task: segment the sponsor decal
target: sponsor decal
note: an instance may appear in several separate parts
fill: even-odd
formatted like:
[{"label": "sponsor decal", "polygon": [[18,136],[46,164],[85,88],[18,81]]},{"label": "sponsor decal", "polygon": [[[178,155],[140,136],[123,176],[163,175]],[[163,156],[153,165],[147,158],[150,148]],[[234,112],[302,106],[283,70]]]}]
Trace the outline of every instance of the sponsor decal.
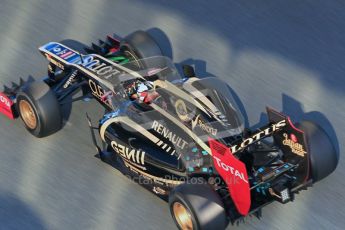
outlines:
[{"label": "sponsor decal", "polygon": [[90,79],[89,80],[89,86],[93,95],[97,98],[101,100],[102,102],[111,107],[111,100],[105,100],[104,98],[105,94],[104,91],[101,86],[97,84],[97,83]]},{"label": "sponsor decal", "polygon": [[224,171],[229,172],[235,177],[236,177],[242,180],[246,183],[248,183],[247,178],[247,176],[245,177],[244,173],[240,171],[229,165],[228,165],[222,161],[222,160],[215,156],[213,156],[219,168],[220,166]]},{"label": "sponsor decal", "polygon": [[9,109],[11,108],[11,104],[12,104],[10,100],[6,97],[0,94],[0,103],[4,105]]},{"label": "sponsor decal", "polygon": [[68,49],[64,48],[62,51],[60,47],[60,51],[54,53],[57,55],[62,58],[63,58],[66,53],[74,53]]},{"label": "sponsor decal", "polygon": [[263,130],[258,132],[247,138],[240,143],[232,146],[230,147],[233,154],[240,151],[244,149],[249,145],[277,131],[286,126],[286,121],[285,119],[273,124],[267,128]]},{"label": "sponsor decal", "polygon": [[[157,133],[161,135],[165,138],[167,139],[176,146],[181,149],[185,149],[184,148],[187,144],[187,142],[180,137],[178,136],[166,127],[161,124],[157,121],[154,121],[152,125],[152,129],[156,131]],[[170,148],[169,149],[170,151]]]},{"label": "sponsor decal", "polygon": [[60,63],[54,59],[48,54],[46,53],[45,55],[48,61],[50,62],[59,68],[63,70],[64,70],[64,66]]},{"label": "sponsor decal", "polygon": [[64,47],[58,45],[58,46],[51,50],[52,54],[53,53],[64,60],[70,63],[74,63],[79,57],[79,53],[76,52]]},{"label": "sponsor decal", "polygon": [[100,99],[101,99],[104,94],[104,92],[101,86],[97,85],[94,81],[90,79],[89,82],[89,86],[91,90],[93,95]]},{"label": "sponsor decal", "polygon": [[307,152],[304,149],[302,144],[298,143],[297,137],[293,134],[292,133],[289,138],[289,135],[286,133],[283,134],[283,135],[285,139],[283,141],[283,145],[288,146],[290,147],[292,152],[298,155],[303,157]]},{"label": "sponsor decal", "polygon": [[244,163],[239,160],[233,155],[228,147],[209,137],[209,142],[210,148],[212,152],[213,163],[215,168],[227,185],[229,192],[234,203],[239,213],[243,215],[247,215],[250,209],[251,204],[250,187],[248,181],[248,177],[246,167]]},{"label": "sponsor decal", "polygon": [[190,120],[189,115],[187,109],[187,108],[184,101],[180,99],[179,99],[175,102],[175,106],[176,112],[179,118],[183,121],[188,121]]},{"label": "sponsor decal", "polygon": [[71,51],[67,51],[69,52],[65,52],[59,55],[61,58],[66,59],[72,55],[73,54],[75,53]]},{"label": "sponsor decal", "polygon": [[55,46],[53,49],[48,49],[49,51],[63,59],[66,60],[73,56],[77,55],[76,54],[75,52],[67,48],[60,45]]},{"label": "sponsor decal", "polygon": [[57,46],[53,48],[53,50],[56,54],[57,53],[61,51],[61,47],[59,46]]},{"label": "sponsor decal", "polygon": [[8,118],[13,119],[14,119],[14,115],[12,111],[12,107],[13,103],[6,95],[0,92],[0,113],[2,113],[8,117]]},{"label": "sponsor decal", "polygon": [[194,120],[192,120],[192,129],[195,130],[193,129],[197,126],[199,127],[206,132],[215,136],[217,133],[217,129],[214,128],[210,126],[200,118],[200,114],[196,116]]},{"label": "sponsor decal", "polygon": [[192,129],[193,129],[198,126],[199,127],[207,133],[215,136],[217,134],[218,130],[214,128],[209,125],[204,121],[200,118],[200,114],[198,115],[192,120],[192,117],[196,114],[194,113],[188,113],[186,105],[184,101],[180,99],[178,99],[175,103],[175,109],[178,116],[182,121],[187,122],[191,121],[192,125]]},{"label": "sponsor decal", "polygon": [[144,151],[133,148],[130,148],[126,146],[116,143],[118,142],[112,141],[111,144],[112,148],[125,159],[126,159],[134,163],[141,165],[145,165],[145,153]]},{"label": "sponsor decal", "polygon": [[156,194],[162,195],[166,195],[167,193],[165,190],[159,187],[154,186],[153,188],[153,192]]},{"label": "sponsor decal", "polygon": [[[91,56],[91,58],[88,62],[84,64],[85,67],[90,70],[97,75],[102,78],[107,80],[108,79],[114,76],[119,74],[120,72],[116,67],[103,61],[104,60],[97,59],[93,56]],[[101,62],[102,60],[102,64]]]},{"label": "sponsor decal", "polygon": [[74,71],[73,73],[66,82],[63,86],[64,89],[68,88],[72,83],[74,80],[77,74],[77,71]]}]

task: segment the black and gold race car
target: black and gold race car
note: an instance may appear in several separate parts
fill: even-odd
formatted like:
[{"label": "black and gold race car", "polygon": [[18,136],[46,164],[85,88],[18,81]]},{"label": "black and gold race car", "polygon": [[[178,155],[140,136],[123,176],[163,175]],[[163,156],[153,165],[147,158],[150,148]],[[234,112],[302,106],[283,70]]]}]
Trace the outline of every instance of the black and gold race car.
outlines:
[{"label": "black and gold race car", "polygon": [[[172,216],[179,229],[225,229],[228,224],[233,223],[251,214],[259,217],[261,208],[273,201],[284,203],[294,200],[296,194],[329,175],[336,168],[338,161],[337,154],[330,139],[318,125],[309,121],[293,124],[288,116],[267,107],[268,120],[267,125],[255,130],[245,128],[242,115],[226,84],[214,77],[196,78],[193,66],[185,65],[180,72],[168,57],[164,57],[159,46],[150,35],[143,31],[137,31],[122,39],[116,39],[112,36],[89,47],[73,47],[64,42],[51,42],[39,48],[40,52],[49,60],[48,76],[38,82],[32,80],[8,87],[0,95],[0,111],[11,118],[21,117],[26,128],[33,135],[40,138],[53,134],[62,128],[63,118],[61,107],[79,100],[96,99],[105,110],[104,115],[95,127],[88,117],[93,142],[100,159],[128,175],[160,197],[168,201]],[[101,148],[97,142],[96,132],[103,143]]]}]

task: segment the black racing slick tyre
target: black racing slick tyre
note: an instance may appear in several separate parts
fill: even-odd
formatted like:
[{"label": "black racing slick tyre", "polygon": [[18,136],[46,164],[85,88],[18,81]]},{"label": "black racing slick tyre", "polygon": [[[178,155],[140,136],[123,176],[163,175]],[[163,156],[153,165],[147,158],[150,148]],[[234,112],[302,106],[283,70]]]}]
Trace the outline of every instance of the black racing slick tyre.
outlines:
[{"label": "black racing slick tyre", "polygon": [[50,135],[56,132],[62,128],[62,116],[59,103],[53,91],[49,87],[48,85],[43,82],[34,82],[23,88],[17,95],[17,110],[27,130],[33,135],[40,138]]},{"label": "black racing slick tyre", "polygon": [[304,131],[307,139],[308,147],[310,155],[311,171],[311,177],[314,183],[321,180],[329,175],[336,169],[338,162],[338,155],[332,143],[330,138],[322,128],[316,124],[310,121],[303,121],[298,127]]},{"label": "black racing slick tyre", "polygon": [[171,214],[176,224],[180,230],[215,230],[213,229],[221,230],[225,229],[228,223],[222,201],[217,193],[207,184],[186,184],[188,183],[177,186],[169,196],[169,205]]},{"label": "black racing slick tyre", "polygon": [[124,38],[121,42],[121,49],[128,58],[132,61],[138,61],[138,65],[142,68],[146,68],[148,67],[144,60],[143,59],[140,63],[138,59],[142,59],[157,56],[163,56],[161,49],[158,44],[147,32],[143,31],[135,31]]}]

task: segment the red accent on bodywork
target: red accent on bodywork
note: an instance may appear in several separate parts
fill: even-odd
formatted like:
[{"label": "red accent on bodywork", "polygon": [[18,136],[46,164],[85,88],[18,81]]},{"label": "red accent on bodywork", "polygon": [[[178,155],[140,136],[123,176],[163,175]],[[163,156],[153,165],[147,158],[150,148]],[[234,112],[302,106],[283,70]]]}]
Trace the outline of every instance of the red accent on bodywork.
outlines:
[{"label": "red accent on bodywork", "polygon": [[115,53],[113,52],[117,52],[120,48],[120,41],[116,39],[110,35],[107,36],[107,37],[109,41],[110,41],[112,46],[114,46],[108,51]]},{"label": "red accent on bodywork", "polygon": [[209,138],[209,143],[212,153],[213,160],[215,168],[227,185],[232,199],[238,211],[242,215],[247,215],[250,209],[251,203],[250,188],[245,164],[233,156],[230,149],[226,146],[211,138]]},{"label": "red accent on bodywork", "polygon": [[112,91],[110,91],[106,92],[103,96],[102,94],[101,99],[102,102],[106,102],[108,98],[108,96],[112,94]]},{"label": "red accent on bodywork", "polygon": [[289,122],[290,126],[297,131],[304,134],[304,130],[303,132],[302,130],[295,127],[295,126],[292,122],[290,118],[291,117],[286,117],[288,122]]},{"label": "red accent on bodywork", "polygon": [[156,92],[149,92],[151,93],[147,93],[146,98],[145,96],[144,102],[148,104],[150,103],[158,97],[159,97],[159,94]]},{"label": "red accent on bodywork", "polygon": [[118,51],[120,49],[118,48],[112,48],[108,50],[110,51],[108,52],[114,53]]},{"label": "red accent on bodywork", "polygon": [[291,134],[290,135],[290,139],[295,143],[299,142],[298,141],[297,137],[295,136],[297,135]]},{"label": "red accent on bodywork", "polygon": [[8,117],[8,118],[13,119],[14,119],[14,115],[12,109],[13,103],[11,99],[6,95],[5,94],[0,92],[0,113],[2,113]]}]

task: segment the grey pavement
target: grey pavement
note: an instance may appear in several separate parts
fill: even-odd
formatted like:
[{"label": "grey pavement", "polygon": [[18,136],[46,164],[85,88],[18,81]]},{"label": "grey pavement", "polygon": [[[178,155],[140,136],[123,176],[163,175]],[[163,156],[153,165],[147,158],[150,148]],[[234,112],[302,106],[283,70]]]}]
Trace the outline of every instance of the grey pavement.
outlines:
[{"label": "grey pavement", "polygon": [[[340,152],[340,162],[336,171],[329,177],[297,196],[295,202],[284,205],[274,203],[263,209],[263,219],[247,218],[246,223],[228,229],[342,229],[345,225],[345,167],[344,157],[345,119],[345,26],[344,1],[298,0],[240,1],[220,0],[216,1],[122,0],[0,0],[0,83],[5,84],[30,75],[37,79],[46,74],[46,60],[39,54],[37,47],[50,41],[59,41],[67,38],[78,40],[87,44],[110,33],[116,33],[122,36],[139,29],[147,30],[160,41],[167,55],[173,56],[174,61],[195,64],[197,74],[202,77],[212,75],[220,78],[228,83],[240,104],[248,126],[255,127],[265,122],[265,106],[270,106],[289,114],[293,120],[310,119],[319,123],[325,128]],[[167,204],[117,171],[95,158],[95,152],[90,142],[89,132],[84,114],[88,111],[95,121],[101,114],[101,108],[95,103],[78,102],[74,106],[69,120],[59,133],[44,139],[36,139],[25,131],[20,120],[10,121],[0,115],[0,229],[176,229],[169,213]]]}]

